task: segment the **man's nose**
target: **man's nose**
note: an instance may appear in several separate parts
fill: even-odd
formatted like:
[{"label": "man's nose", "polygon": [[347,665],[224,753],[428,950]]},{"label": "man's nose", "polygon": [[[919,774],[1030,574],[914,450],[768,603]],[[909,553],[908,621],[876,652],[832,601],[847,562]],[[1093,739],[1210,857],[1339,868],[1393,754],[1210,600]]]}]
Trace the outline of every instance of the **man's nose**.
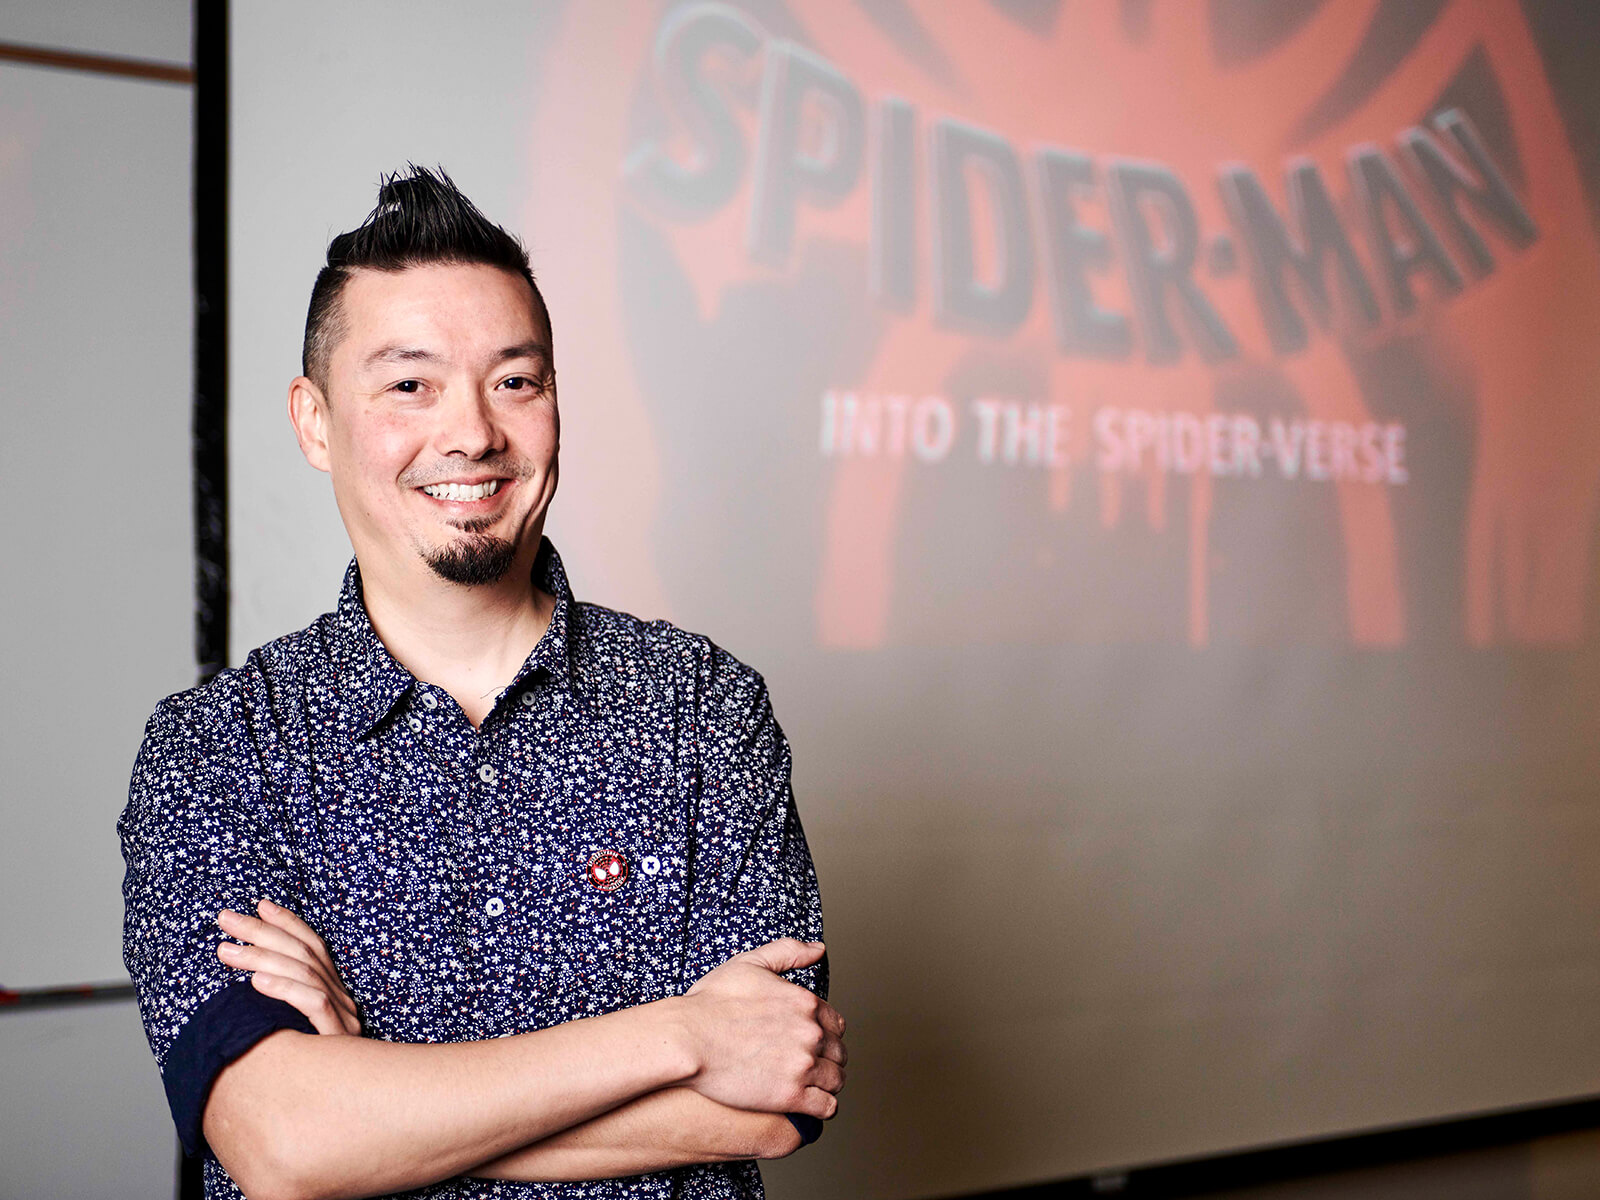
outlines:
[{"label": "man's nose", "polygon": [[436,438],[436,445],[441,454],[459,454],[475,459],[504,448],[503,433],[495,421],[491,401],[475,387],[463,386],[448,388],[439,411],[440,418]]}]

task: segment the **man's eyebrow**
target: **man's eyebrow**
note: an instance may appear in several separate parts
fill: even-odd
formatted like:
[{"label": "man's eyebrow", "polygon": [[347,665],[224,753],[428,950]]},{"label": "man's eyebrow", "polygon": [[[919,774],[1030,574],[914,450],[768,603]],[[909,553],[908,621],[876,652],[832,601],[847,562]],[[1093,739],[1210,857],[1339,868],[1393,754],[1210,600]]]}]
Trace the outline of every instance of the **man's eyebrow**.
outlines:
[{"label": "man's eyebrow", "polygon": [[519,358],[536,358],[548,362],[550,358],[550,351],[548,346],[534,339],[503,348],[498,355],[498,361],[503,362]]},{"label": "man's eyebrow", "polygon": [[389,345],[381,348],[368,355],[362,362],[362,367],[370,367],[383,363],[403,363],[418,362],[435,363],[443,361],[440,357],[429,350],[417,347],[398,345]]}]

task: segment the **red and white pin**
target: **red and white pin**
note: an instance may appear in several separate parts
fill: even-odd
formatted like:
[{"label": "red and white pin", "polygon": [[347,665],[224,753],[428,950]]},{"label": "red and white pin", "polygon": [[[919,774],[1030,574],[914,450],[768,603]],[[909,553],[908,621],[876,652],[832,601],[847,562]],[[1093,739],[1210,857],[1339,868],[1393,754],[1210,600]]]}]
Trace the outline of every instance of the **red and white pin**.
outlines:
[{"label": "red and white pin", "polygon": [[587,876],[590,883],[599,890],[607,893],[616,891],[626,883],[629,876],[629,869],[626,859],[618,852],[610,850],[603,850],[595,853],[588,863]]}]

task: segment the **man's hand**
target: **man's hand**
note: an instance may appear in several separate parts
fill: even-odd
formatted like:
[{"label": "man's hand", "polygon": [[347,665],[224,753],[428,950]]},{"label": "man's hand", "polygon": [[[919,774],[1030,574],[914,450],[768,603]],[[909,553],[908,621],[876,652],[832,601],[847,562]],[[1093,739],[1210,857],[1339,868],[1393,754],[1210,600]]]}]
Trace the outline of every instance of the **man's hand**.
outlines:
[{"label": "man's hand", "polygon": [[290,1004],[309,1019],[319,1034],[360,1036],[361,1026],[356,1004],[342,984],[331,957],[320,937],[294,913],[263,898],[258,904],[259,918],[224,910],[217,917],[223,931],[246,945],[224,942],[218,946],[217,955],[229,967],[252,972],[251,984],[261,993]]},{"label": "man's hand", "polygon": [[818,963],[825,951],[822,943],[783,938],[734,957],[699,980],[683,997],[701,1067],[689,1085],[706,1097],[733,1108],[770,1113],[805,1113],[825,1120],[834,1116],[845,1077],[844,1019],[834,1008],[807,990],[780,978],[780,973]]}]

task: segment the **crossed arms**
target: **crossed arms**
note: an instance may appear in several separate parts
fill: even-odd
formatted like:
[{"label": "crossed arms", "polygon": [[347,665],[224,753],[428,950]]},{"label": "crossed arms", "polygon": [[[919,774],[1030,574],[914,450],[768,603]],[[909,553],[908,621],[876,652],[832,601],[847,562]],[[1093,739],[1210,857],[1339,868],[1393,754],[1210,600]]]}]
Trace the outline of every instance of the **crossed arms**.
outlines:
[{"label": "crossed arms", "polygon": [[321,939],[289,910],[265,902],[256,917],[224,912],[218,923],[245,945],[222,944],[217,957],[236,970],[249,971],[256,990],[297,1007],[315,1025],[316,1036],[283,1029],[263,1039],[219,1073],[204,1111],[204,1132],[218,1159],[247,1194],[267,1200],[367,1196],[402,1190],[463,1173],[503,1179],[558,1180],[607,1178],[702,1162],[782,1156],[800,1143],[786,1112],[831,1118],[845,1078],[844,1020],[830,1005],[777,974],[818,962],[822,944],[780,939],[731,959],[702,978],[685,995],[517,1036],[453,1044],[400,1044],[362,1038],[354,1006]]},{"label": "crossed arms", "polygon": [[[687,903],[684,977],[700,981],[680,996],[515,1036],[441,1044],[349,1036],[358,1028],[327,1017],[355,1013],[324,945],[285,909],[225,931],[249,946],[217,955],[217,910],[308,894],[300,826],[321,820],[282,745],[264,673],[252,667],[161,702],[147,727],[119,828],[126,862],[124,953],[181,1138],[192,1153],[205,1143],[251,1197],[372,1196],[471,1173],[529,1180],[601,1179],[694,1163],[782,1155],[799,1141],[783,1113],[831,1116],[843,1078],[842,1020],[816,995],[779,977],[785,971],[821,976],[822,947],[782,935],[821,936],[815,879],[789,786],[789,754],[758,675],[700,645],[698,782],[693,825],[681,831],[702,852]],[[313,1019],[292,1028],[251,1000],[262,993]],[[291,709],[280,721],[307,738],[303,713]],[[397,906],[387,917],[404,923],[410,914]],[[212,1014],[248,1014],[240,1025]]]}]

